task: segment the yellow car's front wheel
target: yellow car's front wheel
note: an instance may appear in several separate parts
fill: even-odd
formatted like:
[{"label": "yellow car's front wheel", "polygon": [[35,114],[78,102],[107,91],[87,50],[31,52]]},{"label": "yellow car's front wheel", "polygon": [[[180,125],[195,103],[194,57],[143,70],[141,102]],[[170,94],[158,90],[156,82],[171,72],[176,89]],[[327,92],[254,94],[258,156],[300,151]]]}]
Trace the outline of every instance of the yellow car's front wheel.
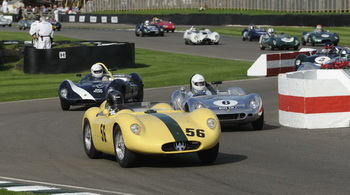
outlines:
[{"label": "yellow car's front wheel", "polygon": [[114,137],[115,153],[116,159],[120,166],[123,167],[130,167],[134,165],[136,161],[136,154],[129,150],[126,146],[124,141],[122,132],[119,126],[117,124],[114,128]]},{"label": "yellow car's front wheel", "polygon": [[86,119],[85,118],[84,125],[83,133],[84,147],[85,151],[88,157],[92,159],[95,159],[100,157],[102,153],[96,150],[94,144],[92,136],[90,124],[88,120]]},{"label": "yellow car's front wheel", "polygon": [[217,159],[219,148],[219,143],[217,143],[214,147],[207,150],[198,151],[197,154],[199,158],[202,162],[206,164],[210,164],[215,163],[213,162]]}]

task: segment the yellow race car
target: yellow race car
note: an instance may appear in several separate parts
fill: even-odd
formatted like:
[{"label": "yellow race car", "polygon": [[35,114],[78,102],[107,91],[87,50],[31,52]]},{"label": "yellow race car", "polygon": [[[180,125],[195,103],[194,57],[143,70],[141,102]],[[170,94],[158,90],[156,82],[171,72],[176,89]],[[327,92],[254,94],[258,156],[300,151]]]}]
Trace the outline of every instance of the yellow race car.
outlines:
[{"label": "yellow race car", "polygon": [[93,159],[98,158],[104,153],[106,154],[115,155],[117,161],[121,167],[127,167],[134,166],[139,155],[175,154],[197,152],[198,157],[203,163],[210,164],[214,162],[218,155],[221,131],[220,124],[217,117],[214,112],[206,108],[201,108],[189,113],[182,110],[173,110],[169,104],[163,103],[158,103],[149,108],[150,103],[144,103],[140,106],[131,106],[124,105],[123,96],[119,91],[111,91],[108,95],[107,99],[98,107],[89,108],[85,113],[82,122],[84,148],[88,157]]}]

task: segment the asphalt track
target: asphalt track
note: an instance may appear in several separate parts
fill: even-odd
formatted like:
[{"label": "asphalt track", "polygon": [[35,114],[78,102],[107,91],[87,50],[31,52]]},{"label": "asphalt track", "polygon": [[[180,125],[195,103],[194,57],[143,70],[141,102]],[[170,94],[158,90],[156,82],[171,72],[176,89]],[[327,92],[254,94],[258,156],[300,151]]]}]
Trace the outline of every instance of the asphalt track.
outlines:
[{"label": "asphalt track", "polygon": [[[220,153],[214,165],[203,166],[195,154],[145,158],[136,168],[120,168],[112,156],[108,156],[95,160],[89,159],[85,154],[82,141],[81,120],[86,107],[79,107],[65,112],[60,109],[58,98],[43,99],[4,103],[0,103],[0,176],[35,181],[46,182],[69,187],[77,186],[91,192],[103,194],[241,194],[348,194],[350,190],[350,137],[349,128],[329,129],[297,129],[280,126],[278,120],[277,77],[270,77],[248,80],[224,82],[223,86],[239,86],[250,92],[256,92],[263,97],[265,112],[265,128],[260,131],[253,131],[249,125],[236,127],[227,126],[223,128],[220,144]],[[56,34],[91,40],[134,41],[136,47],[230,59],[255,60],[261,53],[256,42],[244,42],[238,37],[223,36],[221,45],[188,46],[184,44],[181,33],[170,33],[162,37],[135,37],[133,31],[117,30],[64,29]],[[181,86],[170,87],[145,90],[145,101],[154,101],[169,102],[171,92]],[[19,31],[14,28],[0,28],[9,31]]]}]

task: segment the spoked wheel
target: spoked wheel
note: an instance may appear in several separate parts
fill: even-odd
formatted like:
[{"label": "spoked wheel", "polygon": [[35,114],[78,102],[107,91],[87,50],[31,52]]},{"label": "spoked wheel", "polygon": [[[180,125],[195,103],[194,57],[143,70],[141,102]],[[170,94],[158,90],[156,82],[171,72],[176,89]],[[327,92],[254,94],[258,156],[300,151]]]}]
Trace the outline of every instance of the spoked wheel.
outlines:
[{"label": "spoked wheel", "polygon": [[120,166],[126,168],[126,167],[130,167],[134,165],[136,161],[136,155],[126,147],[124,140],[123,135],[119,126],[117,124],[114,129],[114,135],[115,153],[116,159]]},{"label": "spoked wheel", "polygon": [[217,159],[219,148],[219,143],[212,148],[207,150],[199,151],[197,153],[198,156],[201,161],[206,164],[210,164],[215,163],[213,162]]},{"label": "spoked wheel", "polygon": [[95,148],[93,141],[91,129],[90,125],[88,120],[86,119],[84,123],[83,136],[84,144],[84,148],[86,153],[89,158],[94,159],[98,158],[100,157],[102,153],[97,151]]}]

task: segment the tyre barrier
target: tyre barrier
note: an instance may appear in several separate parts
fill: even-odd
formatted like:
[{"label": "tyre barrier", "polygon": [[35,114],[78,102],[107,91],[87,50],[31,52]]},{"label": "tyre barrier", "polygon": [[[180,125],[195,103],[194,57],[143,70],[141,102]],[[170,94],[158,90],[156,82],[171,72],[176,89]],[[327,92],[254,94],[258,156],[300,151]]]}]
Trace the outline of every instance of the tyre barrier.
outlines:
[{"label": "tyre barrier", "polygon": [[315,129],[349,127],[350,111],[350,70],[334,69],[321,69],[317,70],[309,70],[293,72],[278,75],[278,92],[279,114],[279,123],[284,126],[296,128]]},{"label": "tyre barrier", "polygon": [[309,56],[317,52],[316,51],[315,49],[304,48],[296,52],[275,53],[273,54],[261,54],[259,58],[254,62],[252,66],[248,69],[247,74],[249,76],[276,76],[281,73],[285,73],[287,72],[294,71],[294,61],[297,55],[302,54],[302,53]]}]

